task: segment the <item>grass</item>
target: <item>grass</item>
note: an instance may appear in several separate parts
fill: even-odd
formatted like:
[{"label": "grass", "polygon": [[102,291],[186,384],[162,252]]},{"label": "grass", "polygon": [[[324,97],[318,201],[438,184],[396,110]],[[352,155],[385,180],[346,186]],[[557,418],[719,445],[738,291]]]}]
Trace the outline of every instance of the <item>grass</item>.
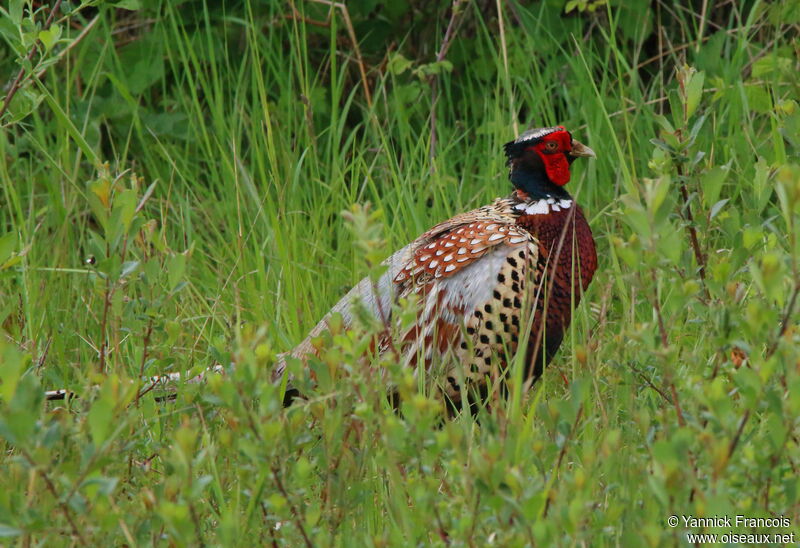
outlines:
[{"label": "grass", "polygon": [[[789,2],[687,7],[679,3],[608,8],[565,15],[561,2],[504,5],[504,25],[499,27],[495,3],[464,2],[446,58],[454,69],[433,63],[450,16],[446,5],[429,7],[437,17],[413,19],[413,10],[368,19],[366,3],[347,3],[366,64],[372,105],[368,106],[345,18],[316,3],[297,3],[298,18],[282,3],[244,1],[224,4],[151,2],[135,13],[103,5],[56,19],[63,39],[33,61],[45,71],[38,83],[27,78],[1,121],[0,146],[0,493],[0,545],[338,545],[686,545],[689,533],[798,533],[800,383],[797,311],[800,203],[797,31]],[[599,155],[578,166],[569,187],[591,220],[601,265],[557,358],[532,391],[485,412],[440,424],[437,404],[415,391],[414,380],[394,363],[379,362],[406,395],[402,416],[392,412],[373,370],[356,365],[367,336],[334,332],[316,368],[320,381],[309,403],[283,410],[269,371],[276,352],[289,350],[350,287],[371,270],[367,258],[384,257],[441,220],[510,192],[501,145],[514,137],[513,122],[523,128],[562,123]],[[31,43],[21,41],[32,14],[13,3],[0,14],[7,53],[0,53],[3,81],[12,81]],[[204,383],[179,385],[174,401],[141,381],[142,376],[202,369],[217,363],[236,366]],[[786,517],[780,527],[667,525],[670,516]],[[340,213],[366,201],[372,203],[371,239],[350,229]],[[426,70],[438,83],[435,155],[430,155],[431,91]],[[80,395],[66,402],[43,402],[43,390],[66,387]],[[689,226],[698,233],[700,256],[690,244]]]}]

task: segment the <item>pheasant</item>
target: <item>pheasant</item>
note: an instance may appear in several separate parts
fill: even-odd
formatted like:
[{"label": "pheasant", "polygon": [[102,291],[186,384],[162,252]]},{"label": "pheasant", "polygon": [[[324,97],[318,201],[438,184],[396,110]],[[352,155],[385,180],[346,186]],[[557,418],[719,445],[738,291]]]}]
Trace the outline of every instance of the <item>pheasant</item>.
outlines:
[{"label": "pheasant", "polygon": [[[406,366],[429,371],[435,366],[443,368],[440,386],[450,406],[460,407],[462,393],[486,393],[487,382],[496,378],[525,343],[524,375],[529,385],[538,378],[557,351],[571,320],[572,311],[589,285],[598,265],[595,244],[585,216],[564,187],[570,181],[570,166],[577,157],[595,157],[593,150],[577,141],[563,126],[531,129],[504,146],[514,191],[508,196],[438,224],[384,261],[388,268],[375,284],[366,277],[341,299],[289,356],[303,360],[316,353],[311,341],[327,329],[331,314],[340,313],[346,327],[354,321],[353,304],[358,299],[374,316],[391,323],[392,303],[415,293],[419,298],[415,325],[390,341],[388,332],[377,342],[378,351],[395,348]],[[279,361],[273,376],[280,380],[285,370],[285,355]],[[285,404],[298,394],[288,389]]]}]

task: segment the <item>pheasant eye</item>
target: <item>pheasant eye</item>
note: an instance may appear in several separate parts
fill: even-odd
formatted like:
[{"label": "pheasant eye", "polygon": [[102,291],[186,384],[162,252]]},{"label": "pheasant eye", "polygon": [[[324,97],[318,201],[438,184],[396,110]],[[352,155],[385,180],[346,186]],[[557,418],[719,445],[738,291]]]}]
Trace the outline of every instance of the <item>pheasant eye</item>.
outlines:
[{"label": "pheasant eye", "polygon": [[559,144],[554,141],[550,141],[546,142],[545,147],[547,150],[554,151],[558,149],[558,145]]}]

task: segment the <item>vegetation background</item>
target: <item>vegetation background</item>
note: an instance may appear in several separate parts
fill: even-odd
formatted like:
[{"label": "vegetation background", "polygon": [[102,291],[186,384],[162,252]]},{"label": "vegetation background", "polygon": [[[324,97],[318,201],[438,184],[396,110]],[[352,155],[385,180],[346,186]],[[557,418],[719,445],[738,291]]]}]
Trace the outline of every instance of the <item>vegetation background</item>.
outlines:
[{"label": "vegetation background", "polygon": [[[800,533],[800,354],[798,316],[800,240],[800,1],[567,0],[330,1],[9,0],[0,7],[2,100],[0,125],[0,546],[67,545],[468,545],[686,545],[686,532]],[[577,167],[570,189],[588,213],[601,256],[600,269],[557,359],[532,392],[523,395],[512,378],[512,397],[486,412],[440,423],[439,409],[395,363],[357,364],[368,334],[336,332],[322,344],[322,359],[313,364],[320,380],[309,401],[284,411],[269,372],[276,352],[290,349],[348,288],[388,254],[437,222],[509,192],[501,146],[523,128],[562,123],[599,155]],[[787,517],[789,527],[669,527],[669,515],[726,516]],[[202,370],[217,363],[227,371],[196,384],[153,385],[147,375]],[[406,395],[401,416],[389,409],[378,369],[393,378]],[[77,397],[45,402],[44,389],[69,388]]]}]

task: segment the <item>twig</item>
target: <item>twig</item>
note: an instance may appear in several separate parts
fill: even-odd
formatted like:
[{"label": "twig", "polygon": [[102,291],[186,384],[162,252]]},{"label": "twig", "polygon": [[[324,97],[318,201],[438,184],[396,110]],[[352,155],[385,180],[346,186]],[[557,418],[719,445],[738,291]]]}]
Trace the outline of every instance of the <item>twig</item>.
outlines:
[{"label": "twig", "polygon": [[[618,110],[608,115],[609,118],[613,118],[627,113],[641,110],[643,106],[647,106],[667,102],[669,98],[666,95],[640,103],[637,103],[629,107]],[[741,82],[737,83],[735,87],[755,87],[762,86],[766,83],[763,81],[756,81]],[[711,87],[703,89],[703,93],[716,92],[733,88],[735,86],[728,86],[726,87]],[[589,124],[584,124],[576,127],[576,131],[581,131],[589,127]]]},{"label": "twig", "polygon": [[643,372],[642,372],[633,365],[629,364],[627,365],[651,388],[655,391],[667,402],[671,405],[673,403],[670,397],[661,389],[645,376]]},{"label": "twig", "polygon": [[49,336],[44,349],[41,354],[37,362],[37,370],[44,366],[48,356],[50,347],[52,342],[52,336]]},{"label": "twig", "polygon": [[[106,275],[105,289],[103,295],[104,301],[103,306],[103,310],[100,329],[101,335],[101,342],[99,352],[99,371],[101,374],[105,374],[106,364],[106,358],[107,354],[106,350],[108,345],[107,335],[108,319],[108,315],[111,303],[111,299],[114,288],[111,282],[110,276]],[[110,256],[110,247],[107,243],[106,250],[106,256]]]},{"label": "twig", "polygon": [[509,95],[510,108],[512,115],[512,123],[515,136],[519,134],[517,114],[514,104],[514,95],[510,85],[508,61],[506,37],[505,36],[505,27],[501,0],[496,0],[496,7],[498,15],[498,21],[500,36],[504,70],[506,79],[507,91]]},{"label": "twig", "polygon": [[663,317],[659,300],[657,280],[654,267],[650,272],[653,284],[654,300],[653,302],[658,324],[661,344],[665,349],[668,347],[668,339],[663,319]]},{"label": "twig", "polygon": [[285,19],[290,20],[300,21],[304,23],[323,28],[330,28],[330,21],[319,21],[305,17],[299,13],[292,3],[292,14],[288,14],[281,16]]},{"label": "twig", "polygon": [[135,22],[125,26],[118,27],[111,31],[111,35],[113,36],[125,33],[129,31],[135,30],[158,22],[158,19],[152,18],[137,20]]},{"label": "twig", "polygon": [[[73,519],[70,509],[65,500],[61,500],[55,487],[52,481],[45,470],[40,470],[40,471],[47,488],[64,514],[72,530],[74,536],[79,540],[81,545],[88,546],[88,545]],[[32,468],[37,468],[37,465],[28,452],[24,448],[19,448],[19,451]]]},{"label": "twig", "polygon": [[296,507],[284,487],[280,479],[278,467],[273,465],[271,469],[276,486],[286,500],[292,514],[296,526],[299,530],[307,547],[312,548],[313,544],[309,538],[306,532],[299,514]]},{"label": "twig", "polygon": [[[639,70],[644,67],[663,58],[686,49],[697,43],[705,42],[711,39],[714,35],[709,36],[704,36],[699,40],[689,41],[674,47],[666,51],[662,51],[659,47],[660,53],[643,61],[636,66],[636,69]],[[723,30],[724,34],[732,35],[745,29],[739,27]],[[757,28],[755,25],[749,28]]]},{"label": "twig", "polygon": [[708,0],[703,0],[700,16],[700,21],[698,25],[698,38],[696,41],[696,47],[695,49],[696,53],[699,53],[705,29],[706,23],[706,19],[708,12]]},{"label": "twig", "polygon": [[680,190],[683,202],[683,208],[681,214],[685,209],[685,218],[687,222],[686,228],[689,234],[694,255],[699,267],[698,272],[703,284],[704,294],[707,300],[710,297],[706,283],[705,271],[706,265],[706,258],[700,247],[691,207],[688,191],[682,165],[678,164],[677,168],[680,181]]},{"label": "twig", "polygon": [[440,514],[437,509],[435,503],[432,508],[437,525],[437,533],[439,537],[446,546],[450,546],[451,544],[449,535],[443,525]]},{"label": "twig", "polygon": [[[430,76],[431,98],[430,137],[429,157],[430,163],[430,172],[435,171],[434,162],[437,141],[436,126],[436,105],[438,101],[438,74],[433,74]],[[458,18],[460,11],[460,5],[463,0],[453,0],[451,7],[451,14],[442,43],[436,56],[436,63],[443,61],[450,46],[451,41],[455,34],[455,24]]]},{"label": "twig", "polygon": [[[153,319],[151,317],[148,323],[143,342],[143,348],[139,374],[140,379],[143,378],[145,365],[147,360],[150,340],[153,329]],[[139,406],[139,401],[144,392],[138,389],[135,401],[136,408]]]},{"label": "twig", "polygon": [[[55,61],[61,60],[64,56],[81,42],[100,19],[100,15],[98,15],[93,18],[70,43],[55,56]],[[47,69],[43,69],[36,74],[36,78],[40,80],[46,70]]]},{"label": "twig", "polygon": [[[651,276],[654,286],[653,290],[654,294],[654,308],[656,313],[658,325],[662,347],[666,350],[668,347],[668,340],[658,295],[657,282],[655,269],[651,269]],[[670,400],[675,409],[679,425],[683,428],[686,424],[679,401],[677,390],[673,381],[670,378],[669,386],[672,397]]]},{"label": "twig", "polygon": [[790,320],[794,314],[794,310],[800,289],[800,280],[795,285],[795,286],[782,318],[780,326],[774,340],[770,345],[765,356],[767,359],[771,357],[777,349],[779,343],[781,338],[786,332],[790,324]]},{"label": "twig", "polygon": [[[677,163],[676,170],[678,175],[679,185],[683,206],[679,211],[682,218],[686,219],[686,228],[698,267],[698,273],[701,279],[704,294],[706,301],[710,299],[705,273],[706,265],[706,257],[700,246],[691,206],[689,193],[687,187],[687,174],[681,161],[681,156],[686,155],[688,151],[684,150],[676,155]],[[684,140],[684,129],[688,128],[690,114],[689,110],[688,92],[686,88],[689,79],[684,71],[676,68],[676,73],[682,104],[682,113],[683,127],[677,129],[674,134],[680,144],[685,144],[689,141]]]},{"label": "twig", "polygon": [[471,526],[467,537],[469,541],[471,547],[476,545],[475,544],[473,539],[474,535],[476,526],[478,522],[478,516],[480,505],[481,493],[478,489],[476,492],[475,503],[473,508]]},{"label": "twig", "polygon": [[[8,93],[5,98],[2,107],[0,107],[0,120],[6,111],[11,101],[17,92],[21,87],[24,75],[25,75],[25,68],[23,64],[11,86]],[[47,18],[42,30],[46,30],[50,27],[63,0],[56,0],[56,1]],[[32,60],[39,46],[39,40],[36,40],[32,45],[25,59],[28,61]]]},{"label": "twig", "polygon": [[[189,506],[190,513],[193,523],[195,527],[195,532],[197,539],[198,545],[202,548],[206,547],[203,537],[202,533],[202,529],[199,517],[196,510],[193,502],[189,502],[188,506]],[[190,474],[189,479],[189,486],[191,489],[191,480],[192,476]],[[191,472],[191,460],[189,461],[190,470]]]},{"label": "twig", "polygon": [[[558,455],[552,474],[556,474],[560,468],[560,466],[566,453],[569,443],[574,436],[583,413],[584,407],[582,402],[579,407],[578,412],[571,428],[566,438],[563,443]],[[543,516],[547,516],[551,499],[548,492]]]},{"label": "twig", "polygon": [[341,11],[350,40],[352,44],[359,70],[364,91],[368,106],[371,110],[372,104],[371,92],[367,78],[365,65],[358,43],[352,22],[350,18],[348,8],[344,3],[334,2],[330,0],[310,0],[313,2],[329,6],[333,9],[338,9]]},{"label": "twig", "polygon": [[728,460],[732,456],[738,444],[742,434],[744,428],[749,419],[750,413],[750,409],[746,409],[744,415],[743,415],[736,433],[734,437],[729,445],[728,452]]},{"label": "twig", "polygon": [[672,401],[676,411],[678,422],[681,427],[685,426],[686,424],[679,401],[677,390],[673,381],[670,379],[670,389],[672,396]]}]

